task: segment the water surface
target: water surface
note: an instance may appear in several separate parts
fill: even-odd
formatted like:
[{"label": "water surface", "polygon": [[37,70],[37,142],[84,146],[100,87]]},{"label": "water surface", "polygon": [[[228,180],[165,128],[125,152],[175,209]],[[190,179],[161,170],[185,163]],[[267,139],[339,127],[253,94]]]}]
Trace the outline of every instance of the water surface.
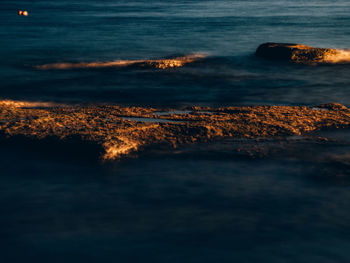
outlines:
[{"label": "water surface", "polygon": [[[0,147],[0,262],[278,262],[349,262],[350,237],[349,150],[348,129],[337,132],[329,131],[319,136],[329,136],[334,140],[326,143],[297,140],[281,150],[276,142],[265,143],[272,152],[265,156],[252,157],[235,152],[237,142],[222,142],[217,145],[201,145],[169,152],[148,152],[121,162],[102,164],[89,156],[85,150],[49,147],[43,151],[34,146],[18,147],[2,143]],[[350,65],[308,66],[266,61],[255,57],[254,53],[259,44],[270,41],[307,44],[313,46],[345,49],[350,48],[350,6],[348,0],[261,0],[257,1],[157,0],[148,1],[104,0],[16,1],[2,0],[0,10],[0,98],[69,102],[106,102],[155,106],[272,104],[277,105],[315,105],[332,101],[350,105]],[[102,68],[55,70],[40,70],[34,66],[55,63],[105,62],[119,60],[157,59],[199,53],[208,54],[206,58],[183,67],[163,70],[148,68]],[[17,9],[29,10],[29,17],[18,17]],[[252,148],[254,142],[241,142]]]},{"label": "water surface", "polygon": [[[305,1],[301,0],[225,1],[120,1],[111,0],[95,1],[13,1],[3,0],[0,12],[2,22],[0,30],[1,41],[0,45],[1,65],[0,76],[2,80],[1,96],[17,99],[36,99],[62,101],[93,101],[166,105],[201,104],[205,105],[242,104],[316,104],[332,101],[349,104],[349,81],[350,65],[312,67],[271,62],[255,58],[254,53],[259,44],[270,41],[307,44],[312,46],[349,49],[350,27],[350,7],[345,0],[328,1],[324,0]],[[53,70],[43,71],[32,67],[49,63],[69,62],[73,63],[124,60],[151,59],[205,52],[209,56],[206,60],[180,68],[167,70],[118,68],[57,71]],[[27,17],[16,16],[16,8],[27,9],[31,15]]]}]

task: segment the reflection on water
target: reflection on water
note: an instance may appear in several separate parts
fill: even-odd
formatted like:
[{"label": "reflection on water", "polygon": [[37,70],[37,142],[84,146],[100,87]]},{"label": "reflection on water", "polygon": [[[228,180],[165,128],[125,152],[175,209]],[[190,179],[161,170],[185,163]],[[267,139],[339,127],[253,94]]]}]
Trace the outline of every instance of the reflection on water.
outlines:
[{"label": "reflection on water", "polygon": [[289,140],[284,147],[273,141],[261,142],[258,147],[274,149],[281,147],[281,151],[272,152],[262,157],[250,157],[243,152],[238,153],[232,148],[253,145],[250,141],[227,141],[220,144],[192,146],[170,154],[156,151],[149,155],[116,163],[102,164],[80,160],[50,158],[50,153],[33,153],[33,149],[20,151],[2,147],[0,152],[2,172],[0,176],[0,242],[6,262],[19,262],[28,261],[44,262],[48,257],[56,259],[52,262],[97,262],[106,262],[113,259],[123,262],[138,262],[142,259],[152,262],[257,262],[300,262],[304,260],[322,262],[346,262],[350,260],[347,252],[350,247],[348,242],[350,215],[348,208],[350,204],[349,179],[350,169],[349,162],[340,166],[329,157],[349,152],[349,143],[336,134],[337,142],[314,142],[306,140]]}]

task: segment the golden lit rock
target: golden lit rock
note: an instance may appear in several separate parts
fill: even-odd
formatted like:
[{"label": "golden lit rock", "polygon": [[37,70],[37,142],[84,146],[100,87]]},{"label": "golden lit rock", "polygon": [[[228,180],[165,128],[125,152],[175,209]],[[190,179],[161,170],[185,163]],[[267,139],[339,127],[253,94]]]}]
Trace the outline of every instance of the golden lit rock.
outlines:
[{"label": "golden lit rock", "polygon": [[44,70],[53,69],[68,69],[91,68],[97,68],[120,67],[126,67],[131,66],[143,68],[145,67],[149,68],[162,69],[174,68],[183,67],[184,65],[198,61],[206,56],[202,54],[193,54],[184,56],[166,59],[157,59],[135,60],[120,60],[105,62],[91,62],[69,63],[58,63],[48,64],[36,66],[37,69],[46,69]]},{"label": "golden lit rock", "polygon": [[[316,130],[329,127],[341,127],[350,126],[350,110],[343,105],[332,103],[314,107],[298,106],[263,106],[214,108],[210,107],[192,107],[185,113],[164,115],[158,113],[160,109],[145,107],[124,107],[113,105],[76,106],[60,105],[52,103],[3,100],[0,104],[0,132],[2,139],[15,136],[23,136],[34,139],[57,138],[63,142],[73,137],[99,145],[104,150],[103,159],[111,160],[157,145],[161,145],[172,148],[197,142],[206,142],[228,137],[241,138],[281,138],[293,135],[303,135]],[[125,118],[125,116],[146,118],[156,120],[152,122],[144,122]],[[162,120],[167,122],[157,122]]]},{"label": "golden lit rock", "polygon": [[317,48],[299,44],[272,43],[267,43],[260,45],[256,51],[256,56],[261,57],[266,59],[288,61],[295,63],[316,65],[314,64],[331,64],[346,63],[350,63],[350,51],[348,50],[335,49],[325,48]]}]

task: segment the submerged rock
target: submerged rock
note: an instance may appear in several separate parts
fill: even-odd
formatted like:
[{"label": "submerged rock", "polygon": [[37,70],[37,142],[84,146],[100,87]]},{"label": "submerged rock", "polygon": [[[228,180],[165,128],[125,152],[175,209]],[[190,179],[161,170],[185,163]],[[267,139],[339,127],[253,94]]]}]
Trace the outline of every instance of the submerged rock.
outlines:
[{"label": "submerged rock", "polygon": [[256,52],[256,56],[268,59],[275,60],[290,61],[290,62],[307,64],[330,63],[350,63],[350,51],[344,50],[325,48],[310,47],[310,46],[300,44],[280,43],[264,43],[257,48]]}]

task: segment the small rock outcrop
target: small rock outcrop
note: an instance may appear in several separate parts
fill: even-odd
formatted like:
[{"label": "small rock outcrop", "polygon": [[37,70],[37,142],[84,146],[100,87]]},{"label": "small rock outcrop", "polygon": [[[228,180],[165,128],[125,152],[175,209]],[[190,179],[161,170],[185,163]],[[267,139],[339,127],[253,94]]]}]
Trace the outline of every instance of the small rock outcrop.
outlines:
[{"label": "small rock outcrop", "polygon": [[278,43],[264,43],[257,48],[256,52],[256,56],[261,57],[266,59],[286,61],[297,63],[307,64],[328,63],[334,63],[343,62],[348,60],[349,51],[343,50],[324,48],[320,48],[312,47],[305,45],[298,44]]}]

